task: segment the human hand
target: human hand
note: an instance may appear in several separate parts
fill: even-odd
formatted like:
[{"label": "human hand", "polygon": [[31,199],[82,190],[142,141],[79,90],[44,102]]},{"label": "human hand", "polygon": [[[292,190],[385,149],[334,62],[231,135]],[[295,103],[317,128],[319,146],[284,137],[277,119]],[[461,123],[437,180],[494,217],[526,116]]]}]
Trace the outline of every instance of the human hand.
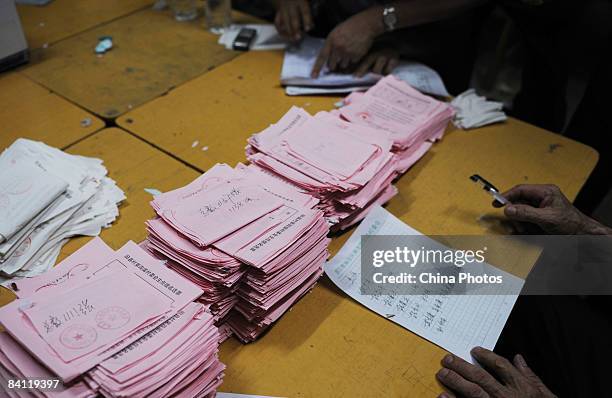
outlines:
[{"label": "human hand", "polygon": [[391,73],[394,68],[399,64],[399,54],[396,50],[388,48],[372,51],[364,58],[356,69],[354,74],[358,77],[361,77],[370,71],[377,74],[381,74],[385,75]]},{"label": "human hand", "polygon": [[316,60],[311,74],[313,78],[318,77],[323,67],[327,64],[330,71],[336,71],[342,69],[346,69],[352,64],[359,62],[369,51],[373,43],[375,36],[373,30],[368,28],[368,22],[365,16],[357,14],[337,26],[331,31],[326,40],[324,46],[320,52]]},{"label": "human hand", "polygon": [[446,355],[442,361],[442,368],[436,375],[437,379],[450,391],[440,394],[438,398],[453,398],[458,395],[469,398],[552,398],[556,397],[543,383],[540,379],[527,365],[523,357],[519,354],[514,357],[513,363],[489,350],[477,346],[470,352],[482,367],[471,364],[458,357],[451,354]]},{"label": "human hand", "polygon": [[[606,234],[609,229],[585,215],[572,205],[556,185],[549,185],[525,184],[516,186],[501,195],[511,203],[505,206],[504,213],[510,220],[535,224],[547,233],[554,234]],[[492,206],[497,207],[504,206],[495,200]]]},{"label": "human hand", "polygon": [[304,33],[307,32],[313,28],[313,21],[311,11],[308,0],[280,0],[275,18],[275,26],[280,35],[293,41],[297,41],[301,39]]}]

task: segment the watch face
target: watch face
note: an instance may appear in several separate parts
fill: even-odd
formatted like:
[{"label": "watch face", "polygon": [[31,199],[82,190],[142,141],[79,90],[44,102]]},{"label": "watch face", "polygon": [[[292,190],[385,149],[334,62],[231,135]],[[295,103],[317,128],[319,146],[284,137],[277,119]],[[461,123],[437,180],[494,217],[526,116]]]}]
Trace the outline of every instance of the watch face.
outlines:
[{"label": "watch face", "polygon": [[386,13],[384,16],[384,22],[388,30],[393,29],[394,29],[397,22],[397,17],[395,13]]}]

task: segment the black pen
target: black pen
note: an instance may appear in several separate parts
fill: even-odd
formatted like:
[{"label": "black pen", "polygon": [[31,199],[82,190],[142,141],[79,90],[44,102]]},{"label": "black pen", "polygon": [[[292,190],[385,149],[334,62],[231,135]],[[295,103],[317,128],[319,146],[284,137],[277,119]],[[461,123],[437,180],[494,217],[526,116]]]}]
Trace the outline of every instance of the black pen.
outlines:
[{"label": "black pen", "polygon": [[482,185],[484,190],[493,196],[495,200],[499,202],[500,204],[504,205],[509,203],[507,199],[506,199],[500,194],[498,189],[492,184],[478,174],[475,174],[469,177],[473,182],[478,183]]}]

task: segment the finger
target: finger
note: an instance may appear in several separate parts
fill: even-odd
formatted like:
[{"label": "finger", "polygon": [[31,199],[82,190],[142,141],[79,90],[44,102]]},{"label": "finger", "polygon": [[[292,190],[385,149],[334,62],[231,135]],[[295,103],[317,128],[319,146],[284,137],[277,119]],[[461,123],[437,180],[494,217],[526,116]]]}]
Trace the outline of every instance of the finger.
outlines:
[{"label": "finger", "polygon": [[311,12],[309,5],[305,0],[304,2],[300,2],[299,5],[301,11],[302,25],[304,31],[306,32],[310,31],[313,27],[314,26]]},{"label": "finger", "polygon": [[387,62],[387,57],[382,55],[378,57],[378,58],[372,69],[372,72],[378,74],[382,74],[385,66]]},{"label": "finger", "polygon": [[506,359],[488,350],[481,347],[476,347],[470,351],[472,356],[486,369],[498,377],[503,382],[516,387],[522,376],[514,366]]},{"label": "finger", "polygon": [[374,63],[376,59],[377,58],[373,55],[369,55],[364,58],[364,59],[360,64],[357,69],[356,68],[355,74],[357,77],[361,77],[365,75],[370,69]]},{"label": "finger", "polygon": [[493,200],[492,202],[492,206],[496,208],[499,208],[504,206],[505,204],[502,203],[496,200]]},{"label": "finger", "polygon": [[504,388],[492,375],[482,368],[469,363],[462,359],[451,354],[447,354],[442,361],[443,366],[448,369],[452,370],[467,380],[476,384],[486,391],[489,394],[493,396],[501,396]]},{"label": "finger", "polygon": [[329,44],[330,43],[326,42],[324,47],[323,48],[320,52],[316,60],[311,73],[311,77],[316,78],[319,76],[321,70],[326,63],[328,59],[330,50]]},{"label": "finger", "polygon": [[470,398],[489,398],[489,396],[480,386],[465,379],[451,369],[442,368],[436,375],[437,379],[445,386],[454,392]]},{"label": "finger", "polygon": [[456,395],[454,393],[445,391],[446,392],[442,392],[438,397],[439,398],[456,398]]},{"label": "finger", "polygon": [[544,198],[551,193],[551,189],[549,185],[529,184],[520,184],[501,194],[510,202],[513,203],[529,203],[535,206],[539,205]]},{"label": "finger", "polygon": [[383,73],[387,75],[392,73],[394,69],[398,66],[399,62],[399,59],[395,58],[391,58],[388,62],[386,67]]},{"label": "finger", "polygon": [[544,222],[547,220],[547,216],[549,213],[549,209],[544,208],[542,209],[522,204],[513,204],[507,205],[504,209],[505,216],[511,220],[517,221],[528,222],[536,224]]},{"label": "finger", "polygon": [[301,19],[298,7],[289,7],[289,15],[290,37],[294,40],[299,40],[301,36]]}]

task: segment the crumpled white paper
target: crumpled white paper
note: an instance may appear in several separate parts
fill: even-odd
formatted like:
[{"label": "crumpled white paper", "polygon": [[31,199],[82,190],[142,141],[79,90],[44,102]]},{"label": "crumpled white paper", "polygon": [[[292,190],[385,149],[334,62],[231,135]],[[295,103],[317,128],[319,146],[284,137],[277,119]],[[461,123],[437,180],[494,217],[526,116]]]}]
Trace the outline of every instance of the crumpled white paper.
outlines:
[{"label": "crumpled white paper", "polygon": [[456,114],[453,120],[453,124],[457,127],[463,129],[471,129],[507,120],[507,115],[503,112],[503,104],[499,102],[487,100],[485,97],[477,95],[475,89],[469,89],[452,100],[451,105],[456,109]]}]

